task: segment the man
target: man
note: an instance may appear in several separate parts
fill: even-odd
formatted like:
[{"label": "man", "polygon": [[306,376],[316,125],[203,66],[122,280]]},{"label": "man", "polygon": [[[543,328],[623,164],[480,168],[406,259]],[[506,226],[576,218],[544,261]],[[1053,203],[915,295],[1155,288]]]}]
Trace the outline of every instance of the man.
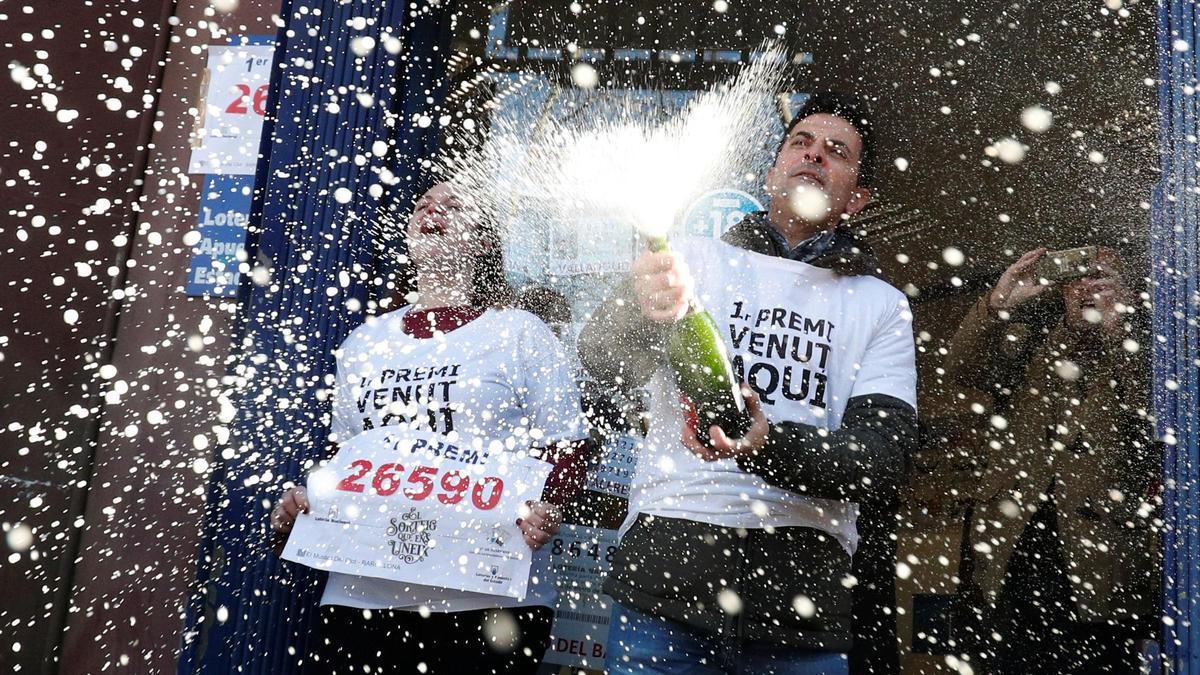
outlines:
[{"label": "man", "polygon": [[[915,373],[911,318],[905,296],[876,277],[873,254],[843,223],[867,204],[874,168],[873,130],[864,107],[851,98],[829,94],[812,96],[789,125],[767,177],[768,211],[749,215],[719,241],[674,240],[671,252],[643,254],[635,263],[632,276],[597,311],[580,336],[581,358],[594,377],[628,387],[648,383],[652,398],[651,427],[631,492],[630,511],[605,589],[616,601],[606,663],[610,673],[661,672],[845,673],[851,640],[851,559],[859,539],[856,524],[859,502],[893,500],[902,479],[906,457],[915,442]],[[718,321],[738,375],[745,384],[753,423],[742,439],[731,439],[720,429],[688,428],[661,346],[672,324],[684,315],[694,295]]]},{"label": "man", "polygon": [[1158,594],[1154,520],[1158,465],[1146,412],[1148,374],[1137,344],[1143,342],[1132,299],[1122,280],[1115,252],[1103,248],[1087,278],[1048,284],[1034,273],[1046,249],[1038,248],[1020,257],[968,313],[951,342],[947,369],[957,380],[994,396],[996,418],[981,454],[982,468],[971,531],[972,573],[963,582],[982,605],[984,627],[981,633],[982,664],[992,673],[1054,672],[1059,673],[1136,672],[1137,640],[1153,638]]},{"label": "man", "polygon": [[519,309],[530,312],[543,321],[560,340],[564,338],[563,331],[566,326],[571,323],[571,306],[563,295],[555,289],[545,286],[529,286],[522,289],[518,294],[515,305]]}]

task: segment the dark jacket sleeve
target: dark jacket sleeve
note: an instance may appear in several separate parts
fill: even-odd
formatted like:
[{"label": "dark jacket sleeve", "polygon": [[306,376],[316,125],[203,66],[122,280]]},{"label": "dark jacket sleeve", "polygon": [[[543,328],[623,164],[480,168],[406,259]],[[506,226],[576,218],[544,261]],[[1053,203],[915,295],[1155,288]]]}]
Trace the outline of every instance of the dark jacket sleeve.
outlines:
[{"label": "dark jacket sleeve", "polygon": [[757,474],[772,485],[800,494],[819,498],[888,504],[895,499],[903,482],[909,458],[917,444],[917,420],[914,408],[900,399],[884,395],[866,395],[850,398],[840,428],[832,432],[811,425],[789,422],[773,424],[765,446],[756,452],[739,457],[738,464],[743,470]]},{"label": "dark jacket sleeve", "polygon": [[997,390],[1015,387],[1022,379],[1035,342],[1030,325],[1019,321],[1004,321],[988,308],[988,294],[984,294],[966,314],[951,340],[946,360],[948,374],[955,382],[993,395]]},{"label": "dark jacket sleeve", "polygon": [[635,296],[632,278],[626,278],[604,301],[584,326],[578,341],[580,358],[589,375],[604,384],[628,390],[645,384],[660,364],[664,354],[663,347],[668,326],[649,321],[641,313]]}]

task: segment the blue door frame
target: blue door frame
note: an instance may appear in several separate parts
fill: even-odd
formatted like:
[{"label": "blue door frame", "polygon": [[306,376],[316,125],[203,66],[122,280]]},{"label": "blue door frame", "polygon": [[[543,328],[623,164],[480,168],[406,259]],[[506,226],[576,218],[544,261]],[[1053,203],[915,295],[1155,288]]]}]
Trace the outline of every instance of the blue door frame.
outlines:
[{"label": "blue door frame", "polygon": [[[439,117],[429,99],[441,100],[449,41],[449,15],[445,8],[411,9],[409,0],[288,0],[280,11],[286,22],[279,34],[247,245],[250,260],[260,273],[243,276],[239,294],[241,325],[233,343],[236,361],[228,376],[237,388],[238,415],[232,425],[232,439],[213,460],[195,590],[189,602],[178,667],[178,673],[297,673],[310,648],[320,591],[319,575],[294,565],[281,565],[268,550],[268,514],[285,481],[300,482],[307,467],[327,453],[328,412],[325,394],[334,365],[332,351],[363,318],[369,298],[380,293],[377,278],[384,274],[367,226],[383,200],[404,205],[422,183],[420,164],[438,144],[437,125],[417,125],[418,112]],[[351,45],[356,38],[373,38],[376,47],[357,57]],[[374,151],[377,140],[391,145],[383,158]],[[339,200],[338,188],[350,189],[352,200]],[[399,55],[387,47],[402,44]]]},{"label": "blue door frame", "polygon": [[1154,198],[1152,220],[1153,344],[1154,408],[1156,431],[1163,447],[1163,655],[1169,673],[1200,673],[1200,626],[1197,622],[1197,593],[1200,589],[1200,494],[1197,490],[1198,426],[1197,395],[1200,391],[1200,354],[1198,350],[1200,305],[1197,262],[1197,226],[1200,221],[1197,175],[1197,124],[1200,102],[1197,96],[1197,6],[1195,0],[1159,0],[1158,27],[1161,181]]},{"label": "blue door frame", "polygon": [[[258,286],[245,274],[241,291],[242,333],[236,336],[237,366],[230,376],[243,379],[233,441],[214,462],[195,594],[190,601],[178,672],[292,673],[309,647],[310,626],[320,589],[315,575],[278,563],[266,550],[268,509],[283,480],[299,481],[307,464],[323,456],[327,426],[323,388],[333,367],[331,351],[363,316],[346,308],[351,297],[364,307],[377,272],[374,244],[361,224],[380,202],[369,191],[385,167],[401,180],[384,191],[399,204],[420,187],[419,164],[437,144],[436,125],[420,128],[411,121],[438,99],[449,41],[446,8],[412,12],[405,0],[288,0],[284,4],[269,106],[273,112],[265,128],[248,247],[252,260],[272,273],[268,282]],[[1200,489],[1197,485],[1200,375],[1200,289],[1198,285],[1198,174],[1197,11],[1196,0],[1159,0],[1158,28],[1161,177],[1153,202],[1150,276],[1153,290],[1153,410],[1163,449],[1163,664],[1170,673],[1200,673],[1200,625],[1195,621],[1200,580]],[[364,35],[383,45],[386,34],[403,41],[405,60],[378,49],[356,58],[350,40]],[[385,159],[370,153],[375,140],[397,140]],[[327,90],[346,87],[337,109],[328,106]],[[355,198],[343,206],[333,196],[338,187],[350,188]],[[355,93],[373,96],[373,106],[360,105]],[[369,158],[365,165],[354,162],[359,153]],[[338,288],[332,299],[323,289]]]}]

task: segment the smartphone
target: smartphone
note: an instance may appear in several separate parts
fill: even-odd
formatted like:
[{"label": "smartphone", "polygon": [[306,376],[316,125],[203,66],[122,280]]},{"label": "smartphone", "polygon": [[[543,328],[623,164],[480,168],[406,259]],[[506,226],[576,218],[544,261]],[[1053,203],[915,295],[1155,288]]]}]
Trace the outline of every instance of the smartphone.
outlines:
[{"label": "smartphone", "polygon": [[1098,250],[1096,246],[1085,246],[1064,250],[1047,252],[1037,262],[1034,269],[1035,277],[1045,279],[1051,282],[1069,281],[1086,277],[1095,273],[1097,269],[1096,260]]}]

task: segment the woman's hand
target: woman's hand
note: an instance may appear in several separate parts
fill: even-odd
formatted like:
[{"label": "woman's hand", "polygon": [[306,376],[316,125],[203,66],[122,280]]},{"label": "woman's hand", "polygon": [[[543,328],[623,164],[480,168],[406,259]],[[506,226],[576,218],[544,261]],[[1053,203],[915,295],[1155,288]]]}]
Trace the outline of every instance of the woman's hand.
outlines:
[{"label": "woman's hand", "polygon": [[290,533],[299,514],[309,512],[309,504],[305,487],[296,486],[288,489],[276,504],[271,515],[271,526],[273,531],[280,535],[286,535]]},{"label": "woman's hand", "polygon": [[550,503],[538,501],[527,501],[521,513],[522,517],[517,519],[516,523],[520,530],[527,545],[534,551],[538,550],[558,533],[562,520],[562,512],[558,506]]}]

